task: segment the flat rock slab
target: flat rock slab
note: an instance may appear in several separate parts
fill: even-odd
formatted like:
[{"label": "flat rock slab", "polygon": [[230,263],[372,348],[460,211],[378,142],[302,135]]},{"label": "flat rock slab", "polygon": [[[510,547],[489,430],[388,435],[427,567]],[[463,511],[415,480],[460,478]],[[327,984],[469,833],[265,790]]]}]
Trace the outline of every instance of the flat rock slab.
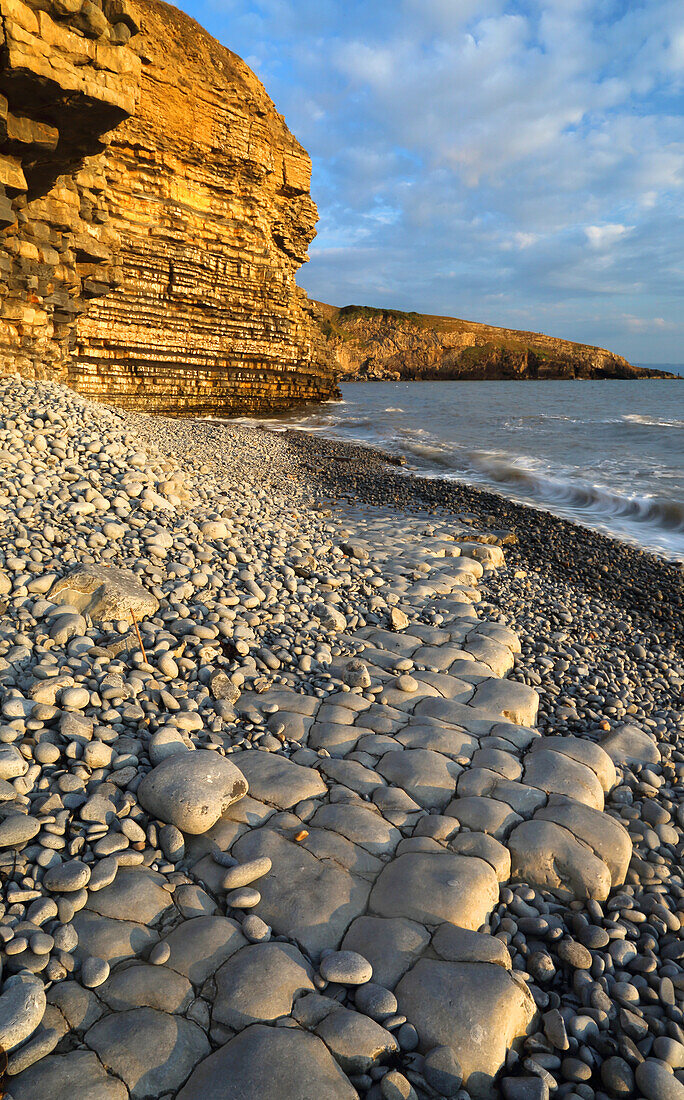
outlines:
[{"label": "flat rock slab", "polygon": [[172,895],[160,885],[166,880],[159,874],[146,868],[125,868],[120,868],[113,883],[96,892],[89,893],[87,908],[91,911],[107,917],[123,920],[134,920],[139,923],[147,925],[154,924],[172,904]]},{"label": "flat rock slab", "polygon": [[241,771],[227,759],[208,749],[168,756],[143,778],[138,789],[138,799],[147,811],[160,820],[174,825],[185,833],[196,835],[205,833],[217,822],[228,807],[247,793],[248,783]]},{"label": "flat rock slab", "polygon": [[466,928],[478,929],[484,922],[498,901],[498,883],[496,875],[490,865],[479,859],[461,856],[445,851],[438,853],[405,853],[387,865],[378,878],[370,896],[369,905],[372,912],[385,917],[403,917],[427,925],[435,925],[447,921]]},{"label": "flat rock slab", "polygon": [[252,797],[281,809],[290,809],[304,799],[321,797],[327,793],[327,787],[317,771],[297,764],[285,757],[266,752],[252,751],[239,754],[240,770],[248,781]]},{"label": "flat rock slab", "polygon": [[358,1094],[336,1063],[323,1042],[305,1031],[256,1024],[248,1027],[198,1066],[177,1096],[177,1100],[208,1100],[220,1096],[221,1100],[326,1100],[357,1100]]},{"label": "flat rock slab", "polygon": [[432,948],[442,959],[452,962],[465,962],[469,963],[484,962],[500,965],[509,970],[511,969],[511,958],[505,944],[495,936],[461,928],[445,923],[438,928],[432,937]]},{"label": "flat rock slab", "polygon": [[223,964],[216,974],[216,995],[212,1010],[212,1019],[238,1031],[251,1024],[274,1021],[279,1017],[289,1015],[295,998],[300,992],[314,989],[312,968],[298,949],[288,943],[263,943],[244,947]]},{"label": "flat rock slab", "polygon": [[165,966],[155,965],[137,961],[122,969],[117,969],[97,991],[98,998],[114,1011],[122,1011],[142,1007],[148,1007],[171,1013],[182,1013],[188,1008],[194,996],[193,988],[188,979]]},{"label": "flat rock slab", "polygon": [[616,819],[605,813],[597,811],[574,800],[557,796],[551,796],[547,805],[535,813],[534,820],[545,820],[554,822],[568,830],[579,840],[590,847],[593,851],[609,868],[613,887],[624,883],[632,854],[632,842],[628,832]]},{"label": "flat rock slab", "polygon": [[616,729],[611,731],[603,738],[601,745],[615,763],[631,766],[660,763],[660,754],[654,739],[637,726],[632,724],[626,724]]},{"label": "flat rock slab", "polygon": [[503,966],[489,963],[449,962],[424,958],[419,960],[397,986],[396,993],[400,1012],[406,1015],[418,1031],[420,1051],[425,1053],[437,1046],[449,1046],[463,1069],[464,1084],[473,1097],[493,1097],[497,1095],[493,1079],[504,1063],[507,1050],[530,1029],[536,1013],[534,1002],[522,981],[518,982]]},{"label": "flat rock slab", "polygon": [[399,980],[429,946],[431,936],[422,924],[402,918],[385,918],[373,916],[361,916],[352,922],[341,944],[342,949],[360,952],[371,963],[373,971],[373,981],[389,989],[393,989]]},{"label": "flat rock slab", "polygon": [[46,1007],[46,998],[42,980],[31,976],[5,989],[0,997],[0,1041],[3,1050],[10,1052],[32,1035],[42,1020]]},{"label": "flat rock slab", "polygon": [[558,751],[551,751],[543,747],[543,741],[541,746],[528,752],[524,760],[524,779],[526,784],[539,788],[549,794],[561,794],[581,802],[598,810],[604,810],[604,795],[603,788],[594,771],[586,765]]},{"label": "flat rock slab", "polygon": [[68,575],[54,583],[50,590],[48,598],[54,603],[71,605],[93,619],[110,621],[131,620],[131,610],[137,619],[142,619],[155,613],[159,605],[155,596],[140,584],[136,575],[131,571],[111,566],[104,566],[91,563],[84,563],[75,568]]},{"label": "flat rock slab", "polygon": [[370,885],[354,877],[345,870],[327,860],[318,859],[304,848],[267,827],[242,836],[233,847],[232,852],[241,862],[266,856],[272,860],[272,871],[258,884],[262,899],[255,912],[279,934],[294,939],[315,959],[325,947],[336,947],[353,919],[365,910]]},{"label": "flat rock slab", "polygon": [[377,765],[377,771],[393,785],[401,787],[421,806],[428,809],[440,810],[444,808],[453,795],[460,768],[452,761],[440,753],[430,750],[417,748],[387,752]]},{"label": "flat rock slab", "polygon": [[[514,826],[522,821],[521,817],[513,811],[507,803],[493,798],[467,795],[456,798],[448,804],[444,812],[446,816],[453,817],[460,825],[477,832],[485,833],[500,840],[506,837]],[[459,784],[459,795],[462,788]]]},{"label": "flat rock slab", "polygon": [[539,704],[539,696],[533,688],[516,681],[494,678],[477,685],[472,701],[472,707],[481,708],[489,712],[501,715],[513,723],[528,726],[536,722]]},{"label": "flat rock slab", "polygon": [[52,1100],[129,1100],[129,1093],[122,1081],[108,1074],[96,1054],[91,1051],[75,1050],[63,1055],[49,1055],[11,1079],[11,1093],[15,1100],[38,1100],[43,1097]]},{"label": "flat rock slab", "polygon": [[232,955],[248,943],[240,931],[239,925],[234,920],[217,915],[193,918],[185,921],[170,933],[163,941],[170,947],[170,956],[165,965],[188,979],[196,986],[200,986],[211,975]]},{"label": "flat rock slab", "polygon": [[605,793],[609,792],[615,786],[617,779],[614,762],[604,748],[586,738],[582,738],[569,735],[554,737],[543,737],[533,742],[530,751],[537,751],[541,749],[559,752],[588,767],[593,771],[599,780]]},{"label": "flat rock slab", "polygon": [[366,1073],[374,1066],[398,1050],[398,1044],[393,1035],[379,1024],[365,1015],[340,1006],[327,1015],[316,1028],[316,1033],[324,1042],[344,1072],[350,1074]]},{"label": "flat rock slab", "polygon": [[393,852],[402,838],[400,831],[385,820],[379,813],[360,805],[339,803],[323,805],[310,820],[309,825],[330,830],[340,834],[372,854],[379,856]]},{"label": "flat rock slab", "polygon": [[612,884],[611,873],[607,865],[588,846],[577,839],[570,831],[551,821],[535,818],[516,827],[509,836],[507,844],[511,855],[512,877],[534,886],[550,890],[566,901],[594,899],[603,902],[608,896]]},{"label": "flat rock slab", "polygon": [[75,953],[79,957],[90,955],[104,959],[112,966],[128,958],[141,954],[155,943],[158,937],[154,931],[137,922],[100,916],[84,908],[74,916],[73,923],[79,938],[79,943]]},{"label": "flat rock slab", "polygon": [[206,1057],[210,1051],[209,1042],[201,1029],[191,1021],[149,1008],[141,1008],[130,1011],[114,1013],[97,1022],[85,1035],[85,1042],[115,1074],[123,1080],[129,1089],[132,1100],[139,1100],[177,1089],[197,1063]]}]

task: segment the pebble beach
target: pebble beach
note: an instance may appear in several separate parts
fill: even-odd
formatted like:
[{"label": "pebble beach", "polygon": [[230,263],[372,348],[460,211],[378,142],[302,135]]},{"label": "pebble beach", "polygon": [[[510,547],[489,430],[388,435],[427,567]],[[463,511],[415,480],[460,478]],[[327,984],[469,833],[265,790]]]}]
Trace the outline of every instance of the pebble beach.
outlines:
[{"label": "pebble beach", "polygon": [[0,379],[0,1030],[6,1100],[428,1100],[445,1097],[517,1100],[679,1100],[684,1097],[684,713],[684,569],[557,517],[457,483],[409,476],[378,451],[294,431],[274,432],[232,424],[126,415],[57,385]]}]

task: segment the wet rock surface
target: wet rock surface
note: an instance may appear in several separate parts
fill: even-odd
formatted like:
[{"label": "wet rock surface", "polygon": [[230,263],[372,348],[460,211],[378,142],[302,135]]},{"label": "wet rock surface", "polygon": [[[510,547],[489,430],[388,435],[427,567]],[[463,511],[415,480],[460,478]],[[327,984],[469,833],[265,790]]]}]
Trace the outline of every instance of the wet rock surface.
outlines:
[{"label": "wet rock surface", "polygon": [[[0,442],[5,479],[0,505],[7,538],[0,557],[0,836],[2,973],[0,1021],[14,1099],[205,1097],[215,1090],[239,1098],[447,1096],[566,1097],[583,1100],[680,1095],[684,1062],[684,956],[680,723],[674,704],[683,682],[681,663],[668,644],[678,628],[673,618],[656,642],[637,605],[629,612],[521,565],[524,544],[510,545],[487,510],[466,519],[454,506],[429,513],[419,485],[403,509],[357,500],[389,471],[368,461],[362,493],[351,471],[332,512],[320,485],[312,498],[309,458],[323,442],[233,427],[127,418],[57,387],[3,382]],[[100,576],[125,570],[130,591],[150,593],[145,613],[113,607],[106,620],[89,601],[63,602],[78,575]]]}]

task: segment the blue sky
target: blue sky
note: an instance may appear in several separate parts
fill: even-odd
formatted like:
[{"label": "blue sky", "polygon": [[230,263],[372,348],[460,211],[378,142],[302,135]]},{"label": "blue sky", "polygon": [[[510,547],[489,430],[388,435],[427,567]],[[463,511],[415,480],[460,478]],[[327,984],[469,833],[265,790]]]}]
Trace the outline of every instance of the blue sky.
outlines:
[{"label": "blue sky", "polygon": [[365,304],[449,315],[549,333],[607,347],[637,362],[684,362],[684,10],[680,0],[258,0],[185,0],[179,5],[252,67],[313,160],[312,194],[319,208],[318,236],[298,280],[311,296],[336,304]]}]

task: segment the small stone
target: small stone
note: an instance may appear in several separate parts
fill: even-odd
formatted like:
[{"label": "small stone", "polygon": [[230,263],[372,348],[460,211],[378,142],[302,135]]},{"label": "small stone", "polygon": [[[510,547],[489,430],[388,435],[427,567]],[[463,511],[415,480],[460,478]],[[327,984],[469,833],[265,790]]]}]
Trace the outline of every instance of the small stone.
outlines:
[{"label": "small stone", "polygon": [[405,693],[415,693],[419,687],[418,681],[413,677],[407,674],[403,674],[397,678],[396,685],[397,689]]},{"label": "small stone", "polygon": [[43,883],[48,890],[55,892],[67,892],[78,891],[87,885],[91,876],[91,870],[89,866],[77,860],[71,861],[48,868],[43,879]]},{"label": "small stone", "polygon": [[87,956],[84,960],[81,967],[81,982],[87,988],[95,988],[105,982],[109,976],[110,970],[109,963],[104,959],[92,956]]},{"label": "small stone", "polygon": [[271,938],[272,930],[262,919],[255,914],[247,914],[241,924],[241,930],[243,934],[250,942],[255,943],[267,942]]},{"label": "small stone", "polygon": [[62,690],[60,702],[63,707],[75,710],[83,710],[90,702],[90,693],[87,689],[75,686],[66,688]]},{"label": "small stone", "polygon": [[601,1080],[611,1096],[628,1098],[633,1096],[635,1086],[634,1073],[630,1065],[622,1057],[614,1056],[606,1059],[601,1066]]},{"label": "small stone", "polygon": [[460,1064],[451,1048],[447,1046],[438,1046],[429,1051],[425,1057],[423,1073],[429,1085],[444,1097],[451,1097],[456,1096],[461,1086],[463,1076]]},{"label": "small stone", "polygon": [[678,1081],[667,1064],[661,1061],[653,1059],[647,1059],[636,1067],[635,1075],[638,1088],[647,1100],[684,1100],[684,1085]]},{"label": "small stone", "polygon": [[261,895],[258,890],[247,887],[243,887],[232,891],[226,897],[226,906],[234,908],[243,909],[251,908],[259,904],[261,900]]},{"label": "small stone", "polygon": [[406,614],[397,607],[391,607],[389,614],[389,624],[392,631],[398,632],[404,630],[408,627],[410,621]]},{"label": "small stone", "polygon": [[229,868],[222,879],[221,888],[225,890],[229,890],[248,885],[267,874],[271,870],[272,862],[269,857],[261,857]]},{"label": "small stone", "polygon": [[356,659],[349,662],[345,667],[342,678],[344,683],[353,688],[360,688],[364,689],[371,686],[371,677],[366,665],[361,661]]},{"label": "small stone", "polygon": [[16,848],[22,846],[36,836],[40,830],[40,823],[34,818],[24,814],[18,813],[9,815],[0,824],[0,848]]},{"label": "small stone", "polygon": [[508,1077],[501,1080],[501,1088],[503,1100],[549,1100],[549,1088],[547,1082],[540,1076],[515,1077],[517,1078]]},{"label": "small stone", "polygon": [[148,961],[154,965],[164,965],[168,960],[171,953],[171,949],[168,943],[164,942],[160,942],[153,947],[148,957]]},{"label": "small stone", "polygon": [[162,827],[159,833],[159,843],[166,858],[172,863],[177,863],[184,859],[185,853],[185,844],[182,832],[176,826],[168,824]]},{"label": "small stone", "polygon": [[322,961],[319,968],[321,976],[325,981],[334,982],[344,985],[361,985],[369,981],[372,976],[372,966],[363,956],[353,951],[338,951],[326,956]]},{"label": "small stone", "polygon": [[559,957],[563,962],[572,967],[579,970],[590,970],[592,963],[592,957],[591,953],[587,948],[573,940],[569,938],[561,941],[558,945],[557,952]]},{"label": "small stone", "polygon": [[415,1100],[416,1094],[407,1078],[397,1070],[390,1070],[390,1072],[384,1075],[381,1081],[380,1089],[383,1100]]},{"label": "small stone", "polygon": [[368,982],[357,988],[355,995],[355,1005],[359,1010],[373,1019],[380,1022],[397,1012],[397,1001],[395,996],[391,991],[380,985],[372,982]]}]

